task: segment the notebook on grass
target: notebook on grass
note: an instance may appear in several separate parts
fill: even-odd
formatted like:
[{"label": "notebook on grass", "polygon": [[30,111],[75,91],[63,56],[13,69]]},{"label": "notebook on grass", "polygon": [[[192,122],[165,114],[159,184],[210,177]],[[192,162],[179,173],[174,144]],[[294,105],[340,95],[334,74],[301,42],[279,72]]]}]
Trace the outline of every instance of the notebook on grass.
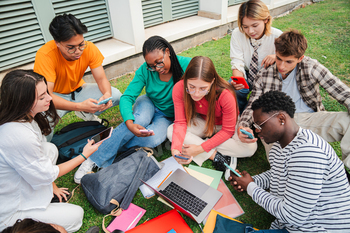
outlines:
[{"label": "notebook on grass", "polygon": [[221,197],[222,193],[198,180],[187,173],[179,169],[178,169],[170,175],[162,184],[159,188],[156,189],[151,186],[142,180],[142,182],[152,189],[160,196],[173,205],[175,209],[188,216],[192,219],[196,221],[197,223],[201,223]]},{"label": "notebook on grass", "polygon": [[126,231],[126,233],[166,233],[172,230],[176,232],[177,233],[193,233],[193,232],[190,227],[189,227],[185,221],[177,211],[177,210],[173,209],[157,217],[145,222],[130,230]]},{"label": "notebook on grass", "polygon": [[232,218],[236,218],[243,214],[244,214],[244,212],[240,205],[235,198],[232,193],[222,179],[221,179],[217,190],[221,192],[223,195],[213,208],[215,210]]},{"label": "notebook on grass", "polygon": [[120,230],[125,231],[134,228],[139,221],[142,217],[145,214],[146,210],[138,206],[131,203],[128,208],[128,209],[122,211],[122,212],[119,216],[115,217],[113,221],[111,222],[107,228],[108,232],[112,232],[117,229]]}]

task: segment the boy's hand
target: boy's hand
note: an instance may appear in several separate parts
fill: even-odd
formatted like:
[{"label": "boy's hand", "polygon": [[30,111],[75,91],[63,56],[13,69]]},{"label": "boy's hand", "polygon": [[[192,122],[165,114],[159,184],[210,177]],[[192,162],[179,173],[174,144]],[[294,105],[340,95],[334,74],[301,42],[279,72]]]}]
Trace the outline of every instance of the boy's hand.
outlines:
[{"label": "boy's hand", "polygon": [[230,171],[230,175],[229,180],[234,189],[240,192],[248,190],[247,189],[247,187],[250,182],[254,182],[253,178],[250,175],[250,174],[245,171],[241,172],[243,173],[240,172],[236,169],[237,172],[243,176],[241,177],[239,177],[235,175],[232,171]]}]

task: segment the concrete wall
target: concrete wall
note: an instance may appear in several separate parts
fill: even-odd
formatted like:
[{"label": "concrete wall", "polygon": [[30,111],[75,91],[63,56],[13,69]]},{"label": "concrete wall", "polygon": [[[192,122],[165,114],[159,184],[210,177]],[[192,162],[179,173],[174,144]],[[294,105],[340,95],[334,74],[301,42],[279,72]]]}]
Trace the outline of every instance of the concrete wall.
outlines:
[{"label": "concrete wall", "polygon": [[[148,38],[154,35],[160,35],[171,43],[177,53],[198,45],[215,38],[221,38],[237,26],[237,18],[239,5],[228,6],[228,0],[199,0],[200,8],[198,15],[172,21],[144,29],[142,6],[141,0],[108,0],[108,5],[113,33],[113,38],[95,43],[105,58],[103,64],[108,79],[113,79],[127,73],[135,71],[144,61],[142,54],[142,50],[143,42]],[[263,0],[268,6],[272,16],[276,16],[291,10],[302,3],[311,1],[309,0]],[[84,79],[88,82],[95,82],[88,68]],[[26,65],[14,68],[17,69],[33,69],[34,62]],[[0,73],[0,80],[1,80],[10,69]]]},{"label": "concrete wall", "polygon": [[[225,24],[190,35],[183,38],[172,41],[170,41],[176,53],[179,53],[190,48],[194,47],[207,41],[209,41],[213,38],[220,38],[224,37],[227,33],[231,31],[237,27],[237,20],[234,20]],[[112,79],[117,78],[124,74],[136,71],[137,69],[144,61],[142,54],[142,51],[138,53],[129,57],[104,66],[108,79]],[[301,7],[302,3],[308,4],[312,3],[308,0],[299,0],[291,3],[286,4],[270,10],[271,15],[274,17],[278,16],[293,9],[298,6]],[[88,82],[95,82],[90,72],[84,76],[84,80]],[[168,26],[171,27],[171,25]]]}]

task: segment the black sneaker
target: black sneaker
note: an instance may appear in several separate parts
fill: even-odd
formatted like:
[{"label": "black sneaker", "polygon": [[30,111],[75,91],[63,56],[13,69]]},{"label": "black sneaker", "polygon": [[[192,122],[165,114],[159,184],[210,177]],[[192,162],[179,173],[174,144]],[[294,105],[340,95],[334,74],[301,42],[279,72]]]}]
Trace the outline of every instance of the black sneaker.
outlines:
[{"label": "black sneaker", "polygon": [[225,163],[229,165],[231,161],[231,157],[229,156],[225,156],[220,153],[221,152],[216,152],[216,154],[213,161],[213,166],[214,166],[216,170],[222,171],[226,171],[227,167],[223,164]]}]

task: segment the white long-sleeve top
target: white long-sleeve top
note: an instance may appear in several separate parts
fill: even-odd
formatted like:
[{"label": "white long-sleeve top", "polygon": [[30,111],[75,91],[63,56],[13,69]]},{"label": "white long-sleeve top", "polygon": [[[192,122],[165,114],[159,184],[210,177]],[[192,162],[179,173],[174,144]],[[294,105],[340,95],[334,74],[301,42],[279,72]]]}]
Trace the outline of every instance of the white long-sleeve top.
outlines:
[{"label": "white long-sleeve top", "polygon": [[[249,70],[249,68],[254,49],[250,44],[249,38],[245,34],[240,31],[238,27],[233,30],[231,37],[230,46],[231,69],[233,70],[236,69],[244,74],[245,78],[247,79],[245,72],[245,70]],[[278,29],[271,27],[271,34],[268,36],[264,35],[261,39],[261,44],[258,50],[258,70],[260,70],[262,60],[268,55],[275,54],[275,47],[274,43],[275,39],[281,35],[282,31]]]},{"label": "white long-sleeve top", "polygon": [[21,211],[35,209],[45,209],[49,204],[53,196],[53,188],[52,183],[58,176],[59,170],[58,166],[52,164],[51,158],[45,154],[45,149],[43,146],[44,140],[39,127],[35,121],[31,123],[26,123],[14,122],[6,123],[0,126],[0,201],[1,205],[0,212],[0,229],[4,227],[4,221],[13,215],[17,211]]},{"label": "white long-sleeve top", "polygon": [[[338,157],[333,149],[326,141],[316,134],[309,130],[300,128],[298,134],[289,145],[282,149],[278,142],[274,144],[269,154],[271,169],[263,173],[253,177],[255,182],[251,182],[248,186],[248,194],[251,195],[254,201],[277,218],[271,225],[271,229],[280,229],[285,228],[289,233],[302,232],[338,232],[350,232],[350,190],[349,183],[346,176],[343,163]],[[270,189],[270,192],[265,191],[264,189]]]}]

